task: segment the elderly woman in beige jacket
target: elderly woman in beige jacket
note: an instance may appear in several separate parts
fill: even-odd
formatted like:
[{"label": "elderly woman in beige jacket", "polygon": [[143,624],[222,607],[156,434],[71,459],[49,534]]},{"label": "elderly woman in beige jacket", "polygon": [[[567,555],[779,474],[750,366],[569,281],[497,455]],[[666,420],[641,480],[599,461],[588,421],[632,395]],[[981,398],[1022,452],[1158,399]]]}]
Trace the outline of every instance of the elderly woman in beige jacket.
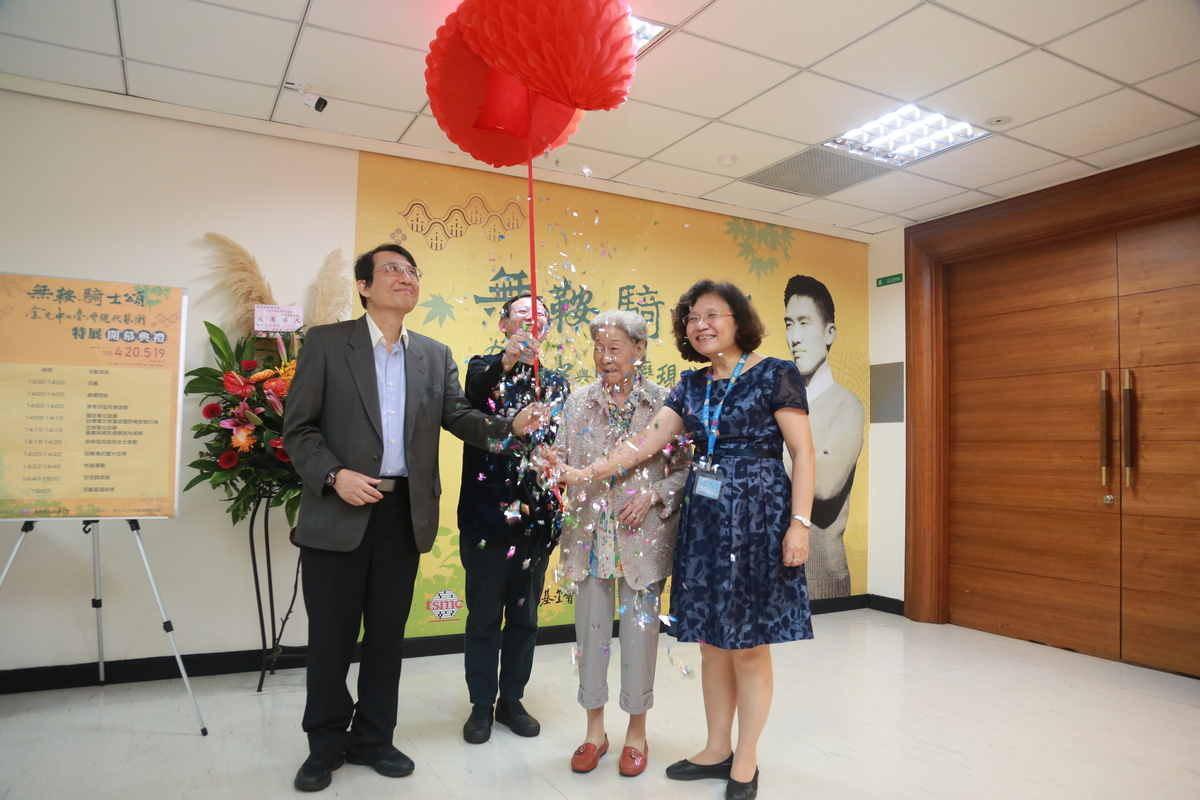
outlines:
[{"label": "elderly woman in beige jacket", "polygon": [[[575,772],[591,772],[609,747],[604,722],[614,596],[620,613],[621,681],[620,706],[630,717],[619,767],[622,775],[634,776],[646,769],[646,713],[652,705],[659,625],[659,598],[672,567],[681,490],[686,479],[686,468],[670,473],[667,456],[660,454],[636,469],[572,492],[561,539],[561,558],[566,574],[576,585],[575,620],[579,657],[579,702],[587,712],[587,735],[570,762]],[[662,407],[669,393],[636,370],[645,354],[648,338],[646,321],[632,311],[611,310],[599,315],[590,325],[597,381],[571,393],[557,440],[559,456],[572,466],[584,467],[601,458],[646,425]]]}]

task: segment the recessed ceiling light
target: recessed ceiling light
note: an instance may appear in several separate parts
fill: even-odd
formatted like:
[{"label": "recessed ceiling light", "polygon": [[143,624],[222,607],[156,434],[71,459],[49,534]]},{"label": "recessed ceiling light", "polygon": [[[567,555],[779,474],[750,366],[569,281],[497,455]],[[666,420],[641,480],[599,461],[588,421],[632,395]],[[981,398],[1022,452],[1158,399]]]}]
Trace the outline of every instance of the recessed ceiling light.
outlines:
[{"label": "recessed ceiling light", "polygon": [[939,113],[927,111],[910,104],[849,131],[823,145],[896,166],[902,166],[932,154],[992,135],[989,131],[977,128],[966,122],[953,119]]},{"label": "recessed ceiling light", "polygon": [[665,30],[664,26],[658,25],[638,18],[630,14],[630,21],[633,28],[635,47],[635,52],[640,52],[644,47],[648,45]]}]

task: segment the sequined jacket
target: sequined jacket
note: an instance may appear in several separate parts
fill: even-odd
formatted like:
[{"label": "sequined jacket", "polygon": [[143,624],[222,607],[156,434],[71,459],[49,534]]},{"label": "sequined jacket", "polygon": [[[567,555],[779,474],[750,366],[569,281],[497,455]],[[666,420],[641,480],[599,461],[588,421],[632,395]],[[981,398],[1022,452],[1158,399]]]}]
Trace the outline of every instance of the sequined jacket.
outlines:
[{"label": "sequined jacket", "polygon": [[[577,581],[591,575],[607,578],[623,575],[630,587],[641,588],[664,579],[671,573],[683,487],[687,473],[686,465],[668,472],[668,457],[661,453],[626,474],[571,489],[561,537],[561,563],[567,575]],[[585,467],[602,458],[619,444],[622,433],[610,429],[608,408],[609,396],[601,380],[576,390],[567,400],[557,439],[559,456],[573,467]],[[655,488],[663,504],[650,509],[639,530],[615,523],[605,526],[606,516],[617,514],[632,493],[648,486]],[[635,391],[638,403],[629,428],[631,436],[642,430],[661,409],[668,395],[668,390],[643,377]]]}]

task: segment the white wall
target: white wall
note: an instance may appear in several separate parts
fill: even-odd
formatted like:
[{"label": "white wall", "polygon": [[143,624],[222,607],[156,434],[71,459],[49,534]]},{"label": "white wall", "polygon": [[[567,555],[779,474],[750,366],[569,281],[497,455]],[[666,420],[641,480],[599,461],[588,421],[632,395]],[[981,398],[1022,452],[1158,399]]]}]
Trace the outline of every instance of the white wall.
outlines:
[{"label": "white wall", "polygon": [[[357,150],[237,130],[236,120],[206,125],[0,89],[0,271],[181,286],[190,290],[187,369],[210,363],[202,320],[225,323],[224,298],[206,268],[209,256],[199,238],[208,230],[226,234],[256,255],[280,302],[303,301],[318,267],[334,247],[352,255],[355,227]],[[180,519],[143,523],[145,545],[182,653],[204,653],[249,650],[259,646],[245,523],[234,528],[210,488],[199,487],[183,495]],[[91,544],[77,522],[45,521],[27,538],[0,593],[0,670],[90,662],[96,659]],[[163,656],[170,652],[134,542],[123,521],[109,520],[101,524],[105,651],[108,660]],[[871,425],[869,592],[899,599],[903,589],[903,424]],[[902,271],[902,234],[876,235],[870,247],[871,363],[903,360],[903,285],[874,289],[874,277]],[[272,536],[277,594],[286,603],[296,558],[280,515]],[[19,537],[19,523],[0,523],[0,564]],[[185,399],[184,463],[195,446],[186,428],[199,419],[197,403]],[[284,643],[303,644],[306,621],[301,602]],[[629,195],[667,197],[629,186]]]},{"label": "white wall", "polygon": [[[872,423],[870,427],[868,542],[868,590],[871,594],[898,599],[904,599],[906,441],[904,422]],[[868,282],[870,325],[870,363],[875,364],[905,362],[905,328],[904,283],[899,283],[877,288],[875,279],[904,272],[904,234],[901,228],[874,236],[868,248]]]},{"label": "white wall", "polygon": [[[356,152],[0,91],[0,271],[187,287],[190,301],[186,369],[209,363],[203,320],[225,323],[224,294],[215,292],[201,235],[220,231],[256,255],[280,302],[303,301],[315,271],[334,247],[352,252],[355,220],[357,156]],[[245,523],[234,529],[212,489],[197,487],[183,496],[180,519],[143,523],[143,539],[181,650],[187,654],[254,649],[259,645]],[[25,541],[0,592],[0,669],[89,662],[96,659],[91,544],[78,522],[42,521]],[[123,520],[100,524],[106,657],[111,660],[167,655],[170,651],[134,541]],[[272,536],[277,593],[289,593],[297,551],[288,543],[281,513]],[[199,419],[197,402],[185,399],[184,464],[196,448],[187,429]],[[0,564],[18,539],[19,523],[0,523]],[[303,643],[306,623],[302,609],[289,625],[287,643]]]}]

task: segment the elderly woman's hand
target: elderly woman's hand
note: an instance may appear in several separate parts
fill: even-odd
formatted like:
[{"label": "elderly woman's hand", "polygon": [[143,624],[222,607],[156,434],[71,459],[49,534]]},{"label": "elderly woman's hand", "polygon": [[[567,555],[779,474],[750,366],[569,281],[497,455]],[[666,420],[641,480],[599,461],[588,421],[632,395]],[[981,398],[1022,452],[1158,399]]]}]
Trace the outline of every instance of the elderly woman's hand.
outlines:
[{"label": "elderly woman's hand", "polygon": [[620,523],[632,528],[640,527],[651,508],[660,501],[656,491],[651,487],[645,487],[634,492],[630,495],[618,514],[617,518]]}]

